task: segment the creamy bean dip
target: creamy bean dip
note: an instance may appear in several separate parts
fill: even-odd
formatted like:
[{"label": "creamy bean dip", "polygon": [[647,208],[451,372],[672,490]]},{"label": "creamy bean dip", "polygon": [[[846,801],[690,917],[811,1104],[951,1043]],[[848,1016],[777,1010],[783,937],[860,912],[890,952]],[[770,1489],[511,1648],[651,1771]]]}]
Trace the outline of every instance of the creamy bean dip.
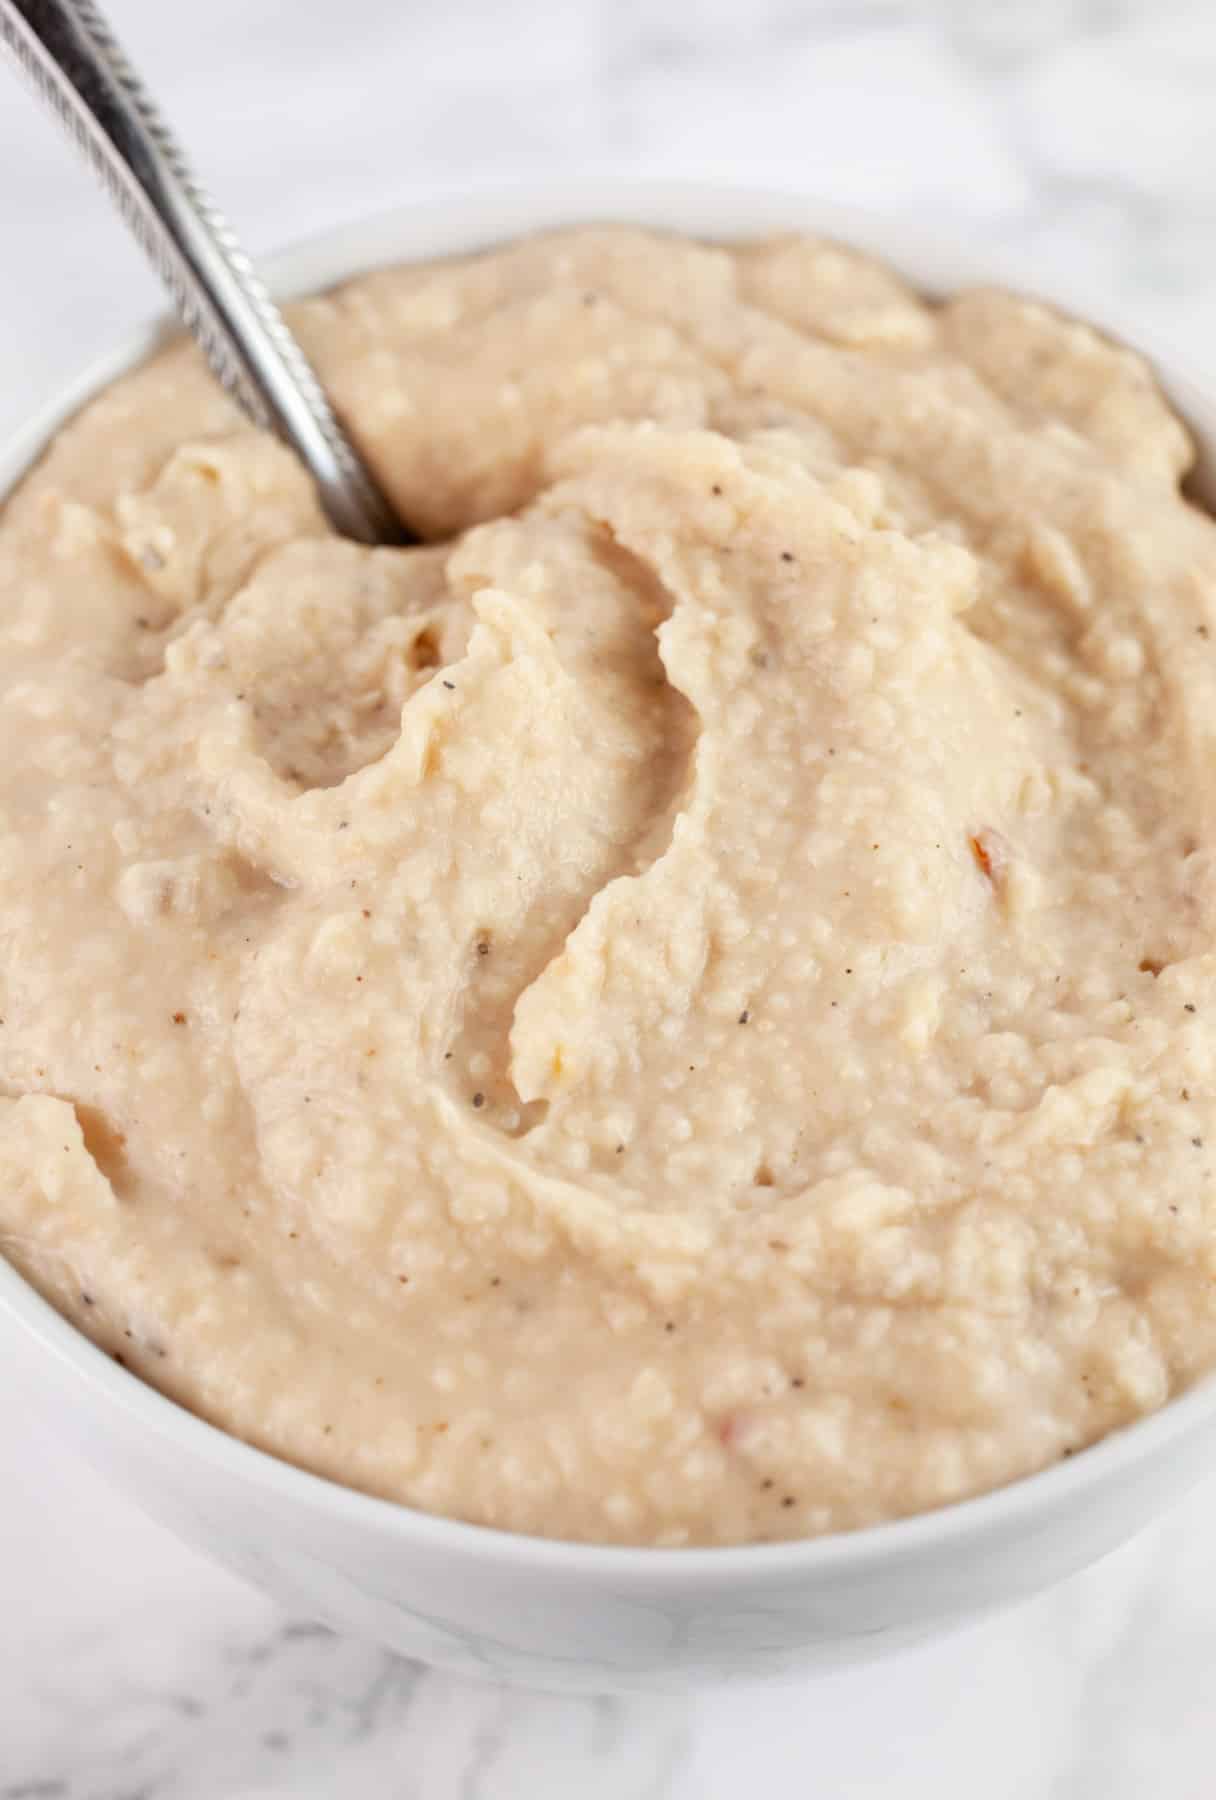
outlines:
[{"label": "creamy bean dip", "polygon": [[1215,526],[1179,494],[1193,452],[1140,358],[1034,302],[984,290],[930,306],[865,257],[809,238],[723,248],[611,227],[564,232],[437,266],[384,270],[294,309],[298,332],[424,548],[374,551],[335,539],[293,457],[242,421],[187,347],[172,345],[85,406],[6,505],[0,536],[0,1246],[54,1304],[137,1374],[240,1437],[334,1479],[441,1514],[553,1537],[661,1545],[732,1543],[825,1533],[934,1507],[1040,1469],[1161,1404],[1216,1361]]}]

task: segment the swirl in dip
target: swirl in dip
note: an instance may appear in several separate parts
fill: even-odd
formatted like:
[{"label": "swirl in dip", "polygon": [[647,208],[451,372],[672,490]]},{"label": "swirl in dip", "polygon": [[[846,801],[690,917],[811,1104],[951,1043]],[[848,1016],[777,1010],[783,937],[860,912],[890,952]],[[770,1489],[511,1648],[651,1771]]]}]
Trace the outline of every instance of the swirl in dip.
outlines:
[{"label": "swirl in dip", "polygon": [[247,1440],[335,1479],[439,1513],[551,1536],[674,1546],[827,1533],[931,1507],[1034,1471],[1160,1404],[1216,1361],[1216,962],[1213,941],[1216,527],[1179,496],[1191,446],[1138,358],[1034,303],[985,291],[930,307],[867,259],[812,239],[720,248],[614,228],[565,232],[437,267],[384,270],[295,309],[296,328],[404,514],[436,541],[413,551],[369,550],[334,538],[291,455],[243,423],[186,346],[170,347],[86,406],[8,503],[0,527],[0,1237],[15,1265],[91,1336],[168,1394]]}]

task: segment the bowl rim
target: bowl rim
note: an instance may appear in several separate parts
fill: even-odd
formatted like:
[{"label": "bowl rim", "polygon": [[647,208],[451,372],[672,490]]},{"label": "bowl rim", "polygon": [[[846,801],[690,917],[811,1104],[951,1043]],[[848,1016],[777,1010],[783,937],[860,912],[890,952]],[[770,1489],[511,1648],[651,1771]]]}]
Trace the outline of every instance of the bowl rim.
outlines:
[{"label": "bowl rim", "polygon": [[[228,1433],[121,1366],[56,1309],[0,1253],[0,1312],[61,1370],[136,1428],[271,1498],[437,1553],[600,1579],[676,1587],[843,1575],[866,1565],[875,1571],[944,1547],[956,1537],[1000,1540],[1048,1513],[1077,1507],[1110,1480],[1165,1456],[1216,1418],[1216,1370],[1149,1414],[1112,1432],[1078,1454],[985,1492],[912,1515],[813,1538],[719,1546],[667,1547],[607,1544],[542,1537],[431,1513],[342,1484]],[[826,200],[804,191],[709,182],[599,178],[523,185],[492,184],[399,205],[309,236],[262,260],[268,283],[281,299],[328,287],[389,262],[464,253],[561,225],[612,221],[725,241],[803,229],[874,252],[929,294],[971,285],[1002,285],[1075,312],[1146,354],[1164,391],[1198,431],[1197,489],[1211,493],[1216,451],[1216,392],[1160,334],[1146,331],[1120,307],[1051,271],[1029,283],[1020,260],[926,226]],[[165,339],[175,327],[162,316],[132,332],[89,364],[0,444],[0,504],[39,458],[52,436],[92,395]]]}]

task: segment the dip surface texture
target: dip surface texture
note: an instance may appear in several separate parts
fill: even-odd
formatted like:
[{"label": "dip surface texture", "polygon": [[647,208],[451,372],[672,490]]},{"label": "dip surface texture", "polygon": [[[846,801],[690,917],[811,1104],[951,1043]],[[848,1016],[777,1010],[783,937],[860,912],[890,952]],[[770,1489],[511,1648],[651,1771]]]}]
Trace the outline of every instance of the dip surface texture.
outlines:
[{"label": "dip surface texture", "polygon": [[187,347],[172,346],[89,404],[6,505],[0,536],[0,1247],[74,1322],[163,1391],[249,1441],[346,1483],[447,1515],[562,1538],[668,1545],[754,1541],[845,1529],[935,1506],[1037,1470],[1163,1402],[1216,1361],[1215,526],[1179,496],[1191,448],[1139,359],[1031,302],[981,291],[930,308],[869,260],[809,239],[722,249],[615,228],[566,232],[438,267],[385,270],[293,310],[299,333],[404,514],[442,544],[388,552],[335,540],[293,458],[244,424]]}]

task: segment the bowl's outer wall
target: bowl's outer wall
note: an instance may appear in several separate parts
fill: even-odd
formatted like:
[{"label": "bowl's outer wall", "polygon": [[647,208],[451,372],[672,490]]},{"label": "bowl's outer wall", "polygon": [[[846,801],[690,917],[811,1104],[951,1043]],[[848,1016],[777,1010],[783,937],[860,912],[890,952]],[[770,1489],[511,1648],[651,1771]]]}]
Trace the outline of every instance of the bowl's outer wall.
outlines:
[{"label": "bowl's outer wall", "polygon": [[[127,1377],[54,1314],[0,1259],[0,1352],[14,1376],[21,1372],[43,1415],[146,1512],[299,1611],[438,1666],[555,1688],[589,1690],[672,1687],[855,1661],[981,1616],[1096,1560],[1181,1495],[1216,1462],[1216,1387],[1211,1384],[1070,1464],[998,1495],[913,1522],[815,1545],[708,1553],[583,1551],[454,1526],[348,1494],[229,1441]],[[620,184],[515,191],[404,210],[343,229],[274,260],[269,270],[280,293],[303,292],[386,262],[457,252],[556,224],[607,217],[718,238],[810,229],[878,250],[929,292],[978,282],[1031,287],[1148,349],[1172,398],[1196,430],[1202,447],[1196,491],[1212,493],[1206,449],[1216,444],[1216,398],[1121,317],[1086,296],[943,242],[934,231],[836,209],[798,196],[693,186]],[[78,382],[0,453],[0,493],[10,486],[66,416],[155,339],[149,331]]]},{"label": "bowl's outer wall", "polygon": [[1141,1456],[1087,1493],[1066,1489],[1031,1511],[969,1528],[963,1507],[937,1516],[943,1526],[906,1550],[877,1555],[799,1565],[798,1557],[758,1559],[743,1577],[728,1552],[719,1577],[702,1557],[696,1580],[680,1579],[681,1552],[601,1558],[528,1556],[528,1544],[514,1539],[515,1555],[501,1555],[498,1533],[455,1534],[453,1541],[412,1542],[387,1506],[353,1518],[326,1505],[326,1484],[310,1480],[305,1498],[262,1481],[259,1457],[245,1467],[184,1453],[180,1433],[149,1430],[145,1416],[113,1400],[113,1384],[91,1382],[74,1359],[49,1354],[3,1321],[38,1408],[106,1478],[153,1518],[299,1613],[455,1673],[503,1679],[557,1691],[682,1690],[706,1683],[847,1666],[973,1621],[1084,1567],[1118,1545],[1189,1490],[1216,1459],[1216,1414],[1209,1408],[1167,1454]]}]

